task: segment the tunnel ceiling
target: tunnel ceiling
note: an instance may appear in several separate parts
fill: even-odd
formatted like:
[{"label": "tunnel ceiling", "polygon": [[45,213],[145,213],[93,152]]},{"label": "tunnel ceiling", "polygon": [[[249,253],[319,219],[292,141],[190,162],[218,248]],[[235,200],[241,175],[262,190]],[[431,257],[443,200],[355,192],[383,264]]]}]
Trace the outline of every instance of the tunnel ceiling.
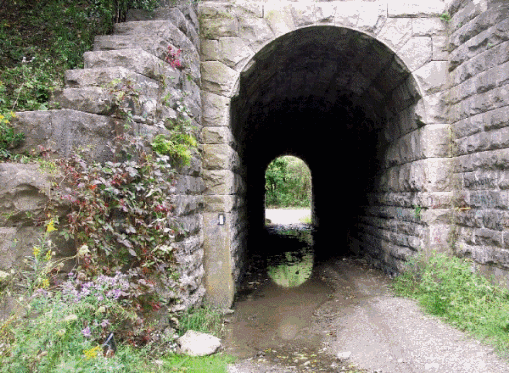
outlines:
[{"label": "tunnel ceiling", "polygon": [[[288,138],[289,133],[295,134],[312,122],[337,127],[340,119],[344,128],[354,129],[357,133],[380,129],[391,115],[395,115],[418,100],[419,96],[408,70],[400,59],[386,46],[370,36],[350,29],[325,26],[298,29],[281,37],[264,47],[254,58],[251,64],[241,75],[239,92],[232,102],[232,129],[239,145],[246,140],[267,139],[267,131],[286,133],[285,139],[298,147],[298,138]],[[272,150],[274,156],[286,150]],[[300,140],[306,142],[310,138],[304,138]],[[268,144],[267,149],[274,148]]]}]

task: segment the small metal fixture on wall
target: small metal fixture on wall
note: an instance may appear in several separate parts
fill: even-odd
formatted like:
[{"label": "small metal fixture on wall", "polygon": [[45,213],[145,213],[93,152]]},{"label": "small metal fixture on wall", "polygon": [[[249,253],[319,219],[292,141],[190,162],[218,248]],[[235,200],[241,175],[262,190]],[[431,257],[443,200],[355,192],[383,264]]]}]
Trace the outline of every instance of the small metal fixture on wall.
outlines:
[{"label": "small metal fixture on wall", "polygon": [[219,213],[218,216],[218,225],[224,225],[225,223],[226,217],[225,219],[225,214],[223,213]]}]

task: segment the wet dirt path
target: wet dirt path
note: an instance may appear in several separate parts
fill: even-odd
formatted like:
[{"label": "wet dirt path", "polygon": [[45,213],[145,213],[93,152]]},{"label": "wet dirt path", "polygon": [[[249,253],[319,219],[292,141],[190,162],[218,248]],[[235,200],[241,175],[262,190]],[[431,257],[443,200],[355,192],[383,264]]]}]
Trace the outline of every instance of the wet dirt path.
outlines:
[{"label": "wet dirt path", "polygon": [[[230,316],[225,344],[227,352],[240,358],[239,362],[228,369],[232,373],[341,372],[418,373],[438,372],[445,373],[496,373],[509,372],[509,364],[500,358],[488,347],[432,317],[424,315],[412,300],[394,297],[390,290],[390,280],[381,272],[370,267],[361,258],[351,257],[331,258],[324,262],[315,262],[311,272],[306,264],[309,252],[302,249],[302,239],[284,241],[275,236],[270,239],[274,246],[269,245],[268,268],[264,257],[253,258],[254,265],[234,306],[235,312]],[[276,251],[285,242],[292,255]],[[290,264],[285,266],[280,263],[288,258]],[[308,280],[297,279],[303,272]],[[293,287],[288,284],[299,284]]]}]

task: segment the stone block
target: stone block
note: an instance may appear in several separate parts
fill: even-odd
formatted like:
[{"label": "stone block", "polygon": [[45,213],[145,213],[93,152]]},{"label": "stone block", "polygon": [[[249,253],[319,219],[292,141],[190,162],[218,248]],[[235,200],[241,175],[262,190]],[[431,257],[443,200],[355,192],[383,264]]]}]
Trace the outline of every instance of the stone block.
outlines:
[{"label": "stone block", "polygon": [[113,95],[108,90],[98,87],[84,87],[82,88],[66,88],[62,91],[55,93],[52,101],[60,104],[60,107],[66,109],[73,109],[95,114],[110,115],[114,112],[114,106],[115,104]]},{"label": "stone block", "polygon": [[446,11],[446,4],[441,0],[430,0],[426,1],[416,0],[406,0],[402,1],[389,1],[387,5],[388,5],[388,17],[438,17]]},{"label": "stone block", "polygon": [[382,41],[395,50],[400,49],[412,36],[412,19],[406,18],[390,18],[386,20],[384,25],[380,31],[377,35],[377,39]]},{"label": "stone block", "polygon": [[433,59],[435,61],[448,61],[449,57],[448,44],[448,40],[447,36],[443,36],[435,35],[432,37]]},{"label": "stone block", "polygon": [[432,50],[432,41],[431,37],[412,37],[398,52],[398,56],[403,59],[408,68],[411,72],[415,71],[426,63],[432,60],[433,51]]},{"label": "stone block", "polygon": [[151,97],[157,97],[159,92],[159,85],[156,81],[122,67],[109,67],[105,68],[98,68],[71,70],[66,71],[65,76],[66,85],[70,88],[95,87],[114,87],[117,80],[124,79],[133,82],[133,87],[142,94]]},{"label": "stone block", "polygon": [[230,255],[230,214],[226,214],[226,218],[225,225],[219,225],[217,213],[204,213],[204,247],[205,253],[204,257],[205,283],[207,290],[207,300],[214,305],[225,308],[229,308],[233,302],[234,292],[234,282],[232,276],[232,259]]},{"label": "stone block", "polygon": [[202,68],[202,89],[215,94],[227,97],[232,97],[234,93],[233,90],[235,84],[238,78],[238,73],[220,62],[216,61],[206,61],[201,64]]},{"label": "stone block", "polygon": [[413,36],[430,36],[441,35],[445,36],[447,29],[447,23],[438,18],[415,18],[412,23],[413,29]]},{"label": "stone block", "polygon": [[202,115],[202,125],[205,127],[209,126],[212,127],[218,127],[229,126],[230,110],[230,100],[227,98],[217,94],[210,92],[202,91],[202,106],[203,110]]},{"label": "stone block", "polygon": [[231,170],[236,168],[235,162],[237,157],[233,149],[229,145],[225,144],[203,144],[203,151],[202,155],[204,168],[208,170]]},{"label": "stone block", "polygon": [[236,190],[235,185],[235,175],[232,171],[224,170],[203,170],[203,179],[205,186],[205,190],[204,194],[209,195],[230,195],[235,194]]},{"label": "stone block", "polygon": [[263,3],[254,2],[250,0],[236,0],[234,9],[232,10],[238,18],[253,17],[262,18],[263,16],[264,7]]},{"label": "stone block", "polygon": [[317,23],[326,24],[335,24],[335,17],[337,9],[337,3],[331,3],[315,2],[315,15]]},{"label": "stone block", "polygon": [[356,28],[372,35],[377,34],[381,30],[385,23],[387,19],[387,3],[384,1],[376,1],[368,3],[362,2],[360,3],[359,16],[357,22]]},{"label": "stone block", "polygon": [[[432,94],[422,98],[421,101],[425,105],[426,111],[426,118],[428,124],[441,124],[449,122],[449,114],[447,109],[448,107],[447,92],[437,92],[439,93]],[[455,119],[459,120],[460,118]]]},{"label": "stone block", "polygon": [[17,113],[17,117],[12,123],[16,130],[25,134],[25,142],[15,151],[20,152],[28,152],[32,149],[41,146],[52,149],[61,156],[68,156],[79,148],[86,150],[85,156],[98,160],[106,160],[112,155],[106,143],[115,137],[115,124],[113,118],[72,110],[62,109],[64,110],[37,111]]},{"label": "stone block", "polygon": [[335,2],[335,10],[334,23],[336,26],[343,27],[355,28],[359,19],[359,6],[354,2]]},{"label": "stone block", "polygon": [[218,61],[233,69],[240,70],[244,67],[248,60],[253,54],[252,50],[250,48],[243,39],[234,37],[230,38],[220,38],[218,44]]},{"label": "stone block", "polygon": [[456,139],[462,138],[468,136],[478,133],[484,129],[479,125],[477,118],[483,119],[483,115],[481,114],[476,116],[464,119],[457,122],[452,125],[453,134]]},{"label": "stone block", "polygon": [[427,95],[439,92],[445,89],[447,85],[448,67],[448,61],[431,61],[414,72],[414,75],[418,82],[421,88]]},{"label": "stone block", "polygon": [[295,26],[292,13],[292,7],[284,3],[278,2],[269,2],[264,4],[264,18],[270,28],[276,37],[283,35],[295,29]]},{"label": "stone block", "polygon": [[[8,163],[0,163],[0,197],[0,210],[3,212],[0,216],[0,226],[28,225],[33,224],[36,219],[45,219],[45,210],[51,198],[52,193],[53,183],[58,181],[61,176],[58,171],[49,172],[44,170],[39,164],[35,163],[28,164]],[[67,210],[66,204],[59,200],[53,202],[58,212],[63,211],[62,214]]]},{"label": "stone block", "polygon": [[300,3],[294,2],[291,7],[291,10],[294,21],[296,27],[300,27],[312,25],[316,22],[316,3],[312,2],[308,2]]},{"label": "stone block", "polygon": [[201,42],[201,55],[202,61],[215,61],[219,60],[218,47],[218,40],[211,40],[203,39]]},{"label": "stone block", "polygon": [[258,18],[251,18],[248,17],[244,18],[239,18],[239,35],[251,48],[256,54],[261,48],[263,46],[274,38],[274,33],[268,25],[264,19]]},{"label": "stone block", "polygon": [[450,126],[446,124],[439,124],[435,125],[428,125],[418,130],[418,138],[420,141],[420,147],[422,154],[425,158],[445,158],[450,155],[451,143],[452,139],[450,137]]},{"label": "stone block", "polygon": [[227,13],[223,17],[219,18],[206,18],[202,17],[200,22],[201,26],[200,30],[203,37],[207,39],[216,39],[222,37],[234,37],[239,35],[239,25],[237,20],[234,16]]},{"label": "stone block", "polygon": [[85,52],[84,57],[84,65],[85,69],[95,68],[122,67],[155,80],[160,80],[164,77],[172,82],[172,84],[178,84],[182,78],[180,72],[173,68],[167,63],[161,63],[161,59],[139,48],[137,49],[128,49],[105,51],[97,51]]},{"label": "stone block", "polygon": [[193,213],[200,210],[203,206],[203,197],[194,195],[184,195],[180,194],[175,196],[175,201],[174,199],[175,209],[175,215],[179,216],[183,215],[187,215]]},{"label": "stone block", "polygon": [[228,127],[204,127],[202,131],[202,142],[205,144],[225,144],[232,145],[234,140],[231,131]]},{"label": "stone block", "polygon": [[482,117],[483,121],[477,124],[484,125],[485,130],[501,129],[502,128],[509,127],[509,112],[506,107],[502,107],[488,112],[480,115],[477,117]]}]

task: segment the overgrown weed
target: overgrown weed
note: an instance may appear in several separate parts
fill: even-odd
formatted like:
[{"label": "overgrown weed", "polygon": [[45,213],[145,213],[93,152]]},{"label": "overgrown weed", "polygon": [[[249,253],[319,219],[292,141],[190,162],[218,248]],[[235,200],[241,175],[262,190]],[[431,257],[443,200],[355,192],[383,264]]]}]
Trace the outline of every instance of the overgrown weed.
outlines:
[{"label": "overgrown weed", "polygon": [[188,310],[182,315],[179,321],[179,334],[183,335],[186,331],[191,330],[212,334],[218,337],[221,337],[224,331],[223,316],[219,310],[209,305],[204,305],[198,308]]},{"label": "overgrown weed", "polygon": [[470,261],[455,257],[450,257],[444,254],[435,253],[426,261],[419,257],[410,263],[408,270],[398,277],[393,284],[393,289],[400,295],[414,298],[430,313],[441,317],[453,325],[477,337],[485,340],[496,347],[500,351],[506,350],[509,346],[509,294],[508,290],[492,283],[485,277],[475,272],[473,265]]}]

